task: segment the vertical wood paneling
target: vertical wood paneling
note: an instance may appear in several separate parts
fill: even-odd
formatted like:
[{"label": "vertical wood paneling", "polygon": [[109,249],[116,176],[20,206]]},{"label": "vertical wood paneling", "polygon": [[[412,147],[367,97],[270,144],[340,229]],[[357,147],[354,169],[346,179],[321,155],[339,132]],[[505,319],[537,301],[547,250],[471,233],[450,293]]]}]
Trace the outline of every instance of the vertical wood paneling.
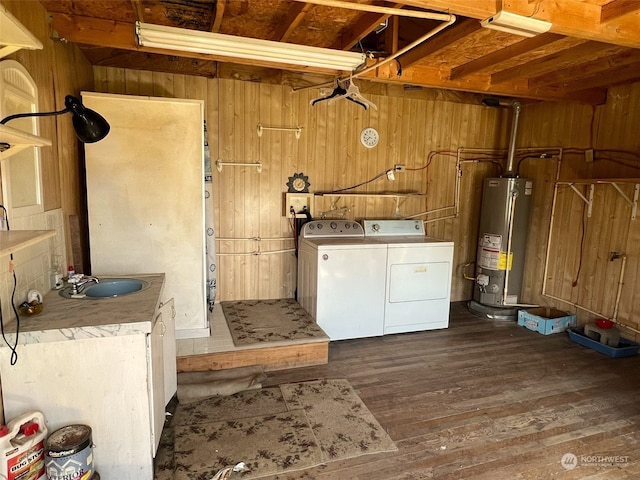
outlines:
[{"label": "vertical wood paneling", "polygon": [[[313,89],[294,92],[288,87],[214,79],[201,79],[207,86],[195,95],[216,100],[207,109],[211,145],[213,161],[218,157],[227,162],[263,162],[263,174],[247,167],[225,167],[221,173],[214,170],[217,237],[235,238],[291,236],[290,222],[282,216],[282,200],[288,176],[301,171],[311,180],[311,191],[330,191],[364,182],[400,163],[411,169],[425,166],[430,151],[454,151],[458,148],[507,148],[510,132],[511,110],[437,100],[389,88],[390,94],[366,94],[379,108],[366,110],[347,101],[309,105],[312,100],[328,93]],[[559,188],[548,278],[548,292],[576,302],[587,298],[596,307],[612,310],[619,266],[605,258],[612,249],[628,250],[628,279],[636,279],[640,273],[637,258],[640,248],[638,226],[626,220],[629,209],[612,187],[598,186],[597,206],[587,226],[581,276],[576,287],[572,285],[578,267],[583,203],[567,186]],[[640,150],[639,140],[628,127],[629,115],[640,116],[640,84],[610,91],[610,103],[594,110],[590,106],[543,103],[524,105],[517,143],[517,147],[620,148]],[[292,254],[219,257],[219,300],[286,297],[294,295],[296,259]],[[456,219],[427,223],[428,234],[456,242],[452,300],[470,299],[472,283],[462,278],[462,264],[475,261],[478,221],[483,178],[499,175],[495,167],[487,163],[464,164],[460,196],[460,214]],[[528,159],[521,164],[521,175],[534,181],[533,213],[528,243],[523,300],[570,308],[541,295],[545,258],[557,162],[552,159]],[[429,168],[396,174],[396,182],[381,178],[352,192],[412,191],[428,193],[427,199],[401,201],[399,214],[408,215],[452,204],[454,198],[455,158],[436,154]],[[152,78],[150,72],[126,72],[95,67],[96,86],[104,89],[123,88],[143,94],[169,92],[177,96],[194,96],[192,77],[163,75]],[[339,197],[315,197],[315,213],[326,212],[331,216],[331,206],[348,207],[347,219],[392,217],[397,214],[395,200],[386,198],[358,198],[346,195]],[[601,160],[586,165],[583,153],[563,154],[562,178],[566,179],[601,172],[629,174],[629,169]],[[245,253],[256,249],[255,241],[219,240],[219,253]],[[619,311],[628,318],[637,313],[638,293],[625,285]],[[288,132],[265,132],[259,139],[255,131],[257,124],[304,127],[300,141]],[[359,142],[359,132],[367,125],[378,129],[381,139],[377,148],[367,150]],[[287,247],[294,242],[262,242],[261,249],[274,250]],[[598,288],[603,281],[612,287]],[[424,218],[448,215],[444,212]]]}]

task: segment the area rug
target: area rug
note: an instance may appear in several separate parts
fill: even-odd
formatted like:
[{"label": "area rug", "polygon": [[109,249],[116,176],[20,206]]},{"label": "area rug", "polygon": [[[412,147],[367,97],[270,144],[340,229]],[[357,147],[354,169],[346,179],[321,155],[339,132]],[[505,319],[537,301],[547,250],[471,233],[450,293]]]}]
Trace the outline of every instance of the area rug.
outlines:
[{"label": "area rug", "polygon": [[274,342],[298,340],[311,341],[328,341],[329,338],[308,313],[293,299],[273,299],[269,300],[249,300],[220,302],[235,346],[243,346],[268,342]]},{"label": "area rug", "polygon": [[243,392],[227,397],[216,397],[184,405],[178,405],[170,427],[174,435],[166,434],[167,442],[174,441],[174,455],[162,454],[165,461],[160,472],[156,471],[156,479],[189,480],[209,480],[221,469],[243,462],[247,465],[248,471],[234,474],[231,478],[251,479],[297,471],[329,462],[370,454],[395,451],[397,447],[362,402],[347,380],[322,380],[284,385]]}]

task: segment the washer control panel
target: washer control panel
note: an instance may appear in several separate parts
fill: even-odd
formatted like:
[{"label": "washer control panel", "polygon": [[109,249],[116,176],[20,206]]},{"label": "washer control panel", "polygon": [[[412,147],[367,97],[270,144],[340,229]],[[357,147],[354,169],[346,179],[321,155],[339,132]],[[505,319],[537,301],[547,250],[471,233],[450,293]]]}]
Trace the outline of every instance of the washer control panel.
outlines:
[{"label": "washer control panel", "polygon": [[348,220],[315,220],[304,224],[300,233],[301,237],[306,238],[342,237],[364,237],[364,231],[362,225],[356,222]]},{"label": "washer control panel", "polygon": [[363,220],[365,236],[424,236],[425,234],[424,223],[420,220]]}]

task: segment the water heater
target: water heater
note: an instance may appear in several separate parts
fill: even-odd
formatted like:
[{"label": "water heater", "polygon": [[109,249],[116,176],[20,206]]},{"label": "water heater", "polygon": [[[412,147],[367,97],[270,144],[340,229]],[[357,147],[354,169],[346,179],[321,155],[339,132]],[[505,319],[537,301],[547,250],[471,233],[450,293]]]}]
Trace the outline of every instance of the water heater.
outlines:
[{"label": "water heater", "polygon": [[473,298],[476,302],[489,307],[507,307],[520,303],[531,202],[533,187],[533,183],[531,179],[501,177],[485,179],[484,184],[480,219],[475,281]]}]

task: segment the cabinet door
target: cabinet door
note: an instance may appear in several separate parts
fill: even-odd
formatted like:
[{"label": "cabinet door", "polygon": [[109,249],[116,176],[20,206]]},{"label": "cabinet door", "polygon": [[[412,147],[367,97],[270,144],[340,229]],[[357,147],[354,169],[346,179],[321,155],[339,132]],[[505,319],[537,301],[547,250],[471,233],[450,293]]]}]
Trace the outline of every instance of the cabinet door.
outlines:
[{"label": "cabinet door", "polygon": [[173,298],[162,304],[160,309],[161,317],[158,319],[164,324],[163,335],[164,395],[164,405],[167,405],[177,391],[177,377],[176,354],[175,319],[176,315]]},{"label": "cabinet door", "polygon": [[161,320],[162,312],[157,312],[156,320],[151,333],[147,336],[148,340],[148,364],[150,369],[149,376],[150,380],[149,389],[149,395],[151,415],[152,456],[155,456],[164,424],[165,415],[164,388],[163,339],[163,330],[166,328]]}]

